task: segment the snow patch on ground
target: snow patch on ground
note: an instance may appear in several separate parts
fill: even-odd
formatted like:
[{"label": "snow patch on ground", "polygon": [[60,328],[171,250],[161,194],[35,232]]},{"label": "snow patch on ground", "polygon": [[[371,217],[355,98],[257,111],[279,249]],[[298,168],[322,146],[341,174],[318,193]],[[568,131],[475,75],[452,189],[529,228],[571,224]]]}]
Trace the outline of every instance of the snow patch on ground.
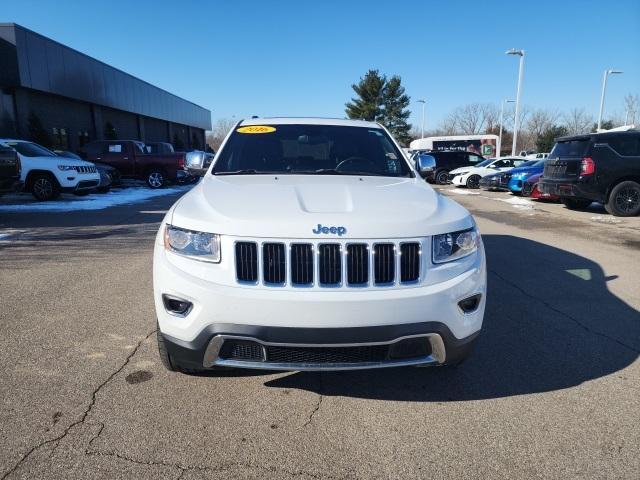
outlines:
[{"label": "snow patch on ground", "polygon": [[609,224],[617,224],[622,223],[622,221],[611,216],[611,217],[599,215],[598,216],[594,216],[590,218],[592,221],[600,223]]},{"label": "snow patch on ground", "polygon": [[525,198],[519,197],[513,197],[507,198],[497,198],[485,197],[490,198],[494,200],[499,201],[510,204],[514,208],[521,210],[531,210],[535,209],[534,204],[531,200]]},{"label": "snow patch on ground", "polygon": [[188,191],[193,185],[179,186],[154,190],[147,188],[128,188],[120,190],[113,190],[105,194],[91,194],[85,197],[75,197],[46,202],[39,202],[35,201],[29,196],[24,203],[8,205],[0,205],[0,212],[58,212],[84,210],[100,210],[115,206],[139,203],[154,198]]},{"label": "snow patch on ground", "polygon": [[478,192],[474,192],[469,190],[463,189],[454,188],[452,189],[447,189],[447,192],[449,192],[461,195],[480,195],[480,193]]}]

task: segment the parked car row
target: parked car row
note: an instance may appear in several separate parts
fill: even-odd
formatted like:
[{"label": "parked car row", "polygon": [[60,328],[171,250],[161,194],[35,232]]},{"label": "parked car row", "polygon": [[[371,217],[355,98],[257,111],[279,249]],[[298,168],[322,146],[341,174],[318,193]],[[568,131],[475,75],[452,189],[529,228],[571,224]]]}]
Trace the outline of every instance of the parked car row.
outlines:
[{"label": "parked car row", "polygon": [[146,144],[142,142],[121,140],[92,142],[85,145],[78,154],[73,152],[60,150],[52,151],[34,142],[14,139],[0,139],[0,194],[12,191],[23,191],[31,193],[37,200],[51,200],[56,198],[62,193],[71,193],[82,196],[92,192],[107,193],[112,186],[119,185],[123,178],[141,179],[145,181],[150,188],[160,188],[169,183],[183,183],[195,181],[197,177],[190,175],[185,168],[185,152],[175,152],[170,144],[160,143]]},{"label": "parked car row", "polygon": [[[558,138],[550,154],[528,155],[538,160],[526,161],[526,157],[508,157],[485,160],[472,166],[466,166],[449,171],[448,181],[457,187],[482,188],[489,190],[501,190],[538,199],[561,202],[569,209],[585,209],[594,202],[600,202],[610,214],[618,216],[634,216],[640,214],[640,131],[636,129],[627,129]],[[434,152],[428,152],[435,158]]]}]

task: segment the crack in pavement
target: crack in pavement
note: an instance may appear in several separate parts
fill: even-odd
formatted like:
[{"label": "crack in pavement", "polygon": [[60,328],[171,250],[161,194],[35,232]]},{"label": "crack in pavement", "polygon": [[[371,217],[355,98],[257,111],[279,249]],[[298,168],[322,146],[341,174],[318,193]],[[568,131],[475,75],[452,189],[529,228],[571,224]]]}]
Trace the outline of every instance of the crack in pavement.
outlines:
[{"label": "crack in pavement", "polygon": [[323,400],[324,396],[322,392],[323,390],[322,374],[320,371],[318,374],[318,400],[315,407],[310,414],[307,420],[303,425],[303,428],[311,424],[315,415],[321,407]]},{"label": "crack in pavement", "polygon": [[152,336],[157,331],[155,329],[138,342],[130,354],[125,359],[121,366],[109,375],[98,387],[93,390],[89,404],[79,419],[73,422],[59,435],[53,438],[41,442],[29,449],[15,465],[2,475],[0,480],[4,480],[13,473],[35,452],[47,445],[54,444],[54,450],[58,446],[60,441],[64,439],[71,431],[76,426],[84,423],[87,417],[96,403],[97,395],[103,387],[104,387],[127,366],[132,358],[138,351],[144,342]]},{"label": "crack in pavement", "polygon": [[[194,465],[187,465],[179,463],[172,463],[154,460],[140,460],[120,453],[115,451],[106,451],[94,450],[87,448],[84,453],[88,456],[92,456],[111,457],[141,466],[158,466],[179,469],[179,474],[176,480],[179,480],[187,471],[210,472],[222,472],[231,470],[238,467],[242,467],[270,473],[285,473],[293,477],[304,476],[316,479],[328,479],[341,480],[342,477],[329,476],[325,474],[315,474],[304,471],[292,471],[280,468],[258,465],[247,462],[231,462],[212,467],[208,466]],[[104,424],[101,423],[101,427],[98,433],[89,443],[98,438],[104,428]]]},{"label": "crack in pavement", "polygon": [[576,318],[566,313],[555,307],[548,302],[532,294],[531,294],[515,283],[509,280],[495,271],[496,270],[488,269],[491,273],[532,300],[538,301],[551,310],[565,317],[574,322],[574,323],[585,331],[591,334],[602,337],[632,351],[637,354],[639,354],[640,350],[617,339],[609,336],[607,334],[593,330]]}]

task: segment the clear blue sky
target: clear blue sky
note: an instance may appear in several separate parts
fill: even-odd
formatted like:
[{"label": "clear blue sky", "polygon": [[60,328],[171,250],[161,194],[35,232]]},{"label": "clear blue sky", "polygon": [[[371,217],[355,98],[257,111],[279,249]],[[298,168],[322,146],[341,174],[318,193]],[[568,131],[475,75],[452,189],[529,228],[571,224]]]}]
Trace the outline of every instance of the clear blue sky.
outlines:
[{"label": "clear blue sky", "polygon": [[[411,99],[427,98],[427,129],[442,119],[453,107],[472,102],[496,102],[515,95],[517,59],[503,53],[510,47],[526,49],[523,103],[533,107],[566,109],[584,106],[592,115],[597,113],[603,69],[612,67],[624,70],[625,74],[611,78],[607,92],[607,111],[622,110],[622,98],[627,92],[640,93],[640,0],[607,1],[517,1],[372,1],[323,0],[319,1],[162,1],[53,1],[5,0],[0,11],[0,22],[16,22],[212,110],[213,118],[256,115],[344,116],[344,104],[353,95],[350,85],[372,67],[385,73],[400,75]],[[412,103],[412,122],[419,123],[421,105]]]}]

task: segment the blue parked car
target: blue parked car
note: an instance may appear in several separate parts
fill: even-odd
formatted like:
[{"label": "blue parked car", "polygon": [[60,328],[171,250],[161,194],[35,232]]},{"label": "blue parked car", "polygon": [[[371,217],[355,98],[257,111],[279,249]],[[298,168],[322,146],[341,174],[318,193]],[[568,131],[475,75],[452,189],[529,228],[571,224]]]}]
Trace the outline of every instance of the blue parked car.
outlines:
[{"label": "blue parked car", "polygon": [[510,170],[504,174],[509,176],[507,185],[510,191],[515,194],[519,194],[522,190],[525,180],[529,177],[543,172],[545,160],[538,160]]}]

